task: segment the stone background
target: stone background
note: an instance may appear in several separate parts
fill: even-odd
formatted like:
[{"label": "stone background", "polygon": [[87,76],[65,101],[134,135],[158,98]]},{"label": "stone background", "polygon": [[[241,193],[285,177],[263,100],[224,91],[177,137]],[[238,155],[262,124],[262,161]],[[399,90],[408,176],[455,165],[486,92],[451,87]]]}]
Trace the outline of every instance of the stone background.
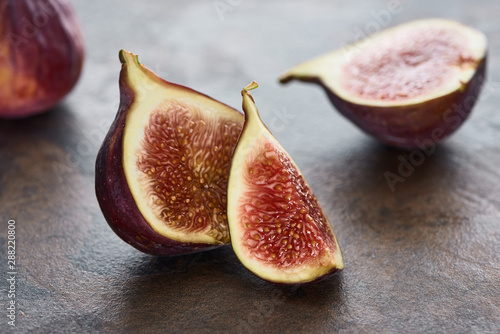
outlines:
[{"label": "stone background", "polygon": [[[400,1],[401,11],[386,16],[390,1],[272,1],[220,0],[188,1],[72,0],[84,30],[87,52],[83,76],[71,94],[53,111],[29,119],[0,121],[0,327],[0,332],[7,332],[7,220],[16,220],[17,254],[17,333],[332,333],[500,333],[500,113],[500,4],[497,0],[467,1]],[[142,62],[165,79],[194,88],[239,109],[241,103],[240,90],[254,79],[261,87],[252,92],[265,122],[298,164],[330,219],[344,253],[346,270],[330,279],[303,287],[282,287],[263,282],[242,268],[230,247],[203,253],[173,258],[157,258],[140,253],[119,239],[109,228],[100,211],[94,193],[94,164],[98,148],[118,108],[118,51],[122,48],[138,54]],[[388,148],[369,138],[333,109],[321,88],[297,82],[282,87],[276,79],[286,68],[340,47],[376,29],[426,17],[448,17],[467,23],[485,32],[489,39],[488,81],[470,119],[391,192],[383,173],[397,173],[401,159],[408,159],[411,153]]]}]

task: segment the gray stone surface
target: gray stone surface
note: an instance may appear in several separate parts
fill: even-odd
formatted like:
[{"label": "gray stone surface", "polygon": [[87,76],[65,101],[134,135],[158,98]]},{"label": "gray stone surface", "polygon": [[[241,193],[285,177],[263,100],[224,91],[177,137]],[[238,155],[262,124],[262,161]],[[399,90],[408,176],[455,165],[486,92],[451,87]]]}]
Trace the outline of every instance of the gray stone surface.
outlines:
[{"label": "gray stone surface", "polygon": [[[390,2],[382,1],[141,1],[73,1],[84,30],[87,50],[85,68],[79,84],[60,106],[43,115],[16,121],[0,121],[0,298],[0,332],[8,332],[6,304],[7,220],[16,220],[17,252],[17,316],[15,333],[332,333],[499,333],[500,329],[500,118],[498,107],[500,103],[500,3],[496,1],[401,1],[402,11],[387,18],[381,25],[393,25],[418,18],[439,16],[457,19],[485,31],[490,41],[488,81],[478,104],[466,124],[391,191],[383,175],[387,171],[397,173],[401,157],[408,159],[410,153],[387,148],[362,133],[334,110],[319,87],[298,83],[281,86],[277,80],[282,71],[298,63],[351,42],[377,21]],[[252,92],[264,120],[299,165],[331,221],[345,256],[346,270],[330,279],[303,287],[280,287],[262,281],[242,268],[230,247],[176,258],[157,258],[140,253],[119,239],[106,224],[94,195],[94,165],[96,153],[118,106],[118,50],[122,48],[139,54],[141,62],[168,80],[192,87],[237,108],[241,105],[240,89],[254,79],[261,87]],[[219,15],[213,4],[226,4],[228,10]]]}]

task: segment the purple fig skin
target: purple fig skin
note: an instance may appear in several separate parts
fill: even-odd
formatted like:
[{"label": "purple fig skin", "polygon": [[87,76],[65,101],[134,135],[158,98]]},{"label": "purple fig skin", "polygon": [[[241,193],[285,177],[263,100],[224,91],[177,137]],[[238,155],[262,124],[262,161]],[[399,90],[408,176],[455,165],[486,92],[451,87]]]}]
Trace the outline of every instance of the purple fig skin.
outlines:
[{"label": "purple fig skin", "polygon": [[349,102],[340,98],[320,81],[316,80],[323,88],[334,106],[339,112],[367,133],[390,146],[408,150],[421,148],[422,144],[430,141],[437,143],[442,141],[458,129],[468,117],[480,94],[481,89],[485,80],[486,64],[486,56],[479,65],[477,71],[462,91],[457,90],[447,95],[413,105],[388,107],[365,106]]},{"label": "purple fig skin", "polygon": [[0,78],[0,118],[19,118],[26,117],[47,111],[61,101],[74,87],[80,76],[84,59],[84,44],[79,22],[69,2],[65,0],[0,0],[0,71],[3,72]]},{"label": "purple fig skin", "polygon": [[[133,90],[126,83],[127,70],[120,52],[120,58],[122,62],[122,68],[119,81],[120,91],[120,105],[116,117],[111,126],[98,153],[96,161],[96,176],[95,181],[96,195],[102,212],[109,225],[118,236],[133,247],[147,254],[163,256],[170,256],[186,254],[213,249],[225,245],[218,244],[185,243],[169,239],[155,232],[139,211],[126,180],[123,165],[123,137],[128,110],[135,99]],[[175,85],[181,88],[192,91],[191,89],[180,85]]]}]

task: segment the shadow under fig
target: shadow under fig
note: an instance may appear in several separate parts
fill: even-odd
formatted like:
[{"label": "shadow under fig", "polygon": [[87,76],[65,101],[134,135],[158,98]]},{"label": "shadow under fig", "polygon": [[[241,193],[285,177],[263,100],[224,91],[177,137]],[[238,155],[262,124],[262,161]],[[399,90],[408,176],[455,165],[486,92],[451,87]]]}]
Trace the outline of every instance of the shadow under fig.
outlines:
[{"label": "shadow under fig", "polygon": [[420,150],[407,151],[391,148],[367,137],[351,144],[349,148],[330,156],[323,153],[322,157],[309,165],[307,171],[308,180],[331,222],[340,231],[346,229],[345,233],[355,238],[356,226],[363,228],[367,226],[384,229],[397,224],[410,227],[416,224],[429,224],[441,221],[458,221],[462,219],[464,203],[457,194],[467,187],[468,178],[461,162],[469,160],[469,152],[463,150],[451,139],[438,144],[430,155]]},{"label": "shadow under fig", "polygon": [[385,145],[371,139],[366,139],[356,151],[347,154],[345,162],[340,166],[347,181],[354,181],[354,185],[360,190],[383,196],[391,194],[398,195],[410,191],[415,187],[420,187],[425,181],[438,181],[447,176],[453,176],[453,155],[457,153],[453,145],[448,142],[437,144],[430,152],[426,153],[420,149],[408,150],[402,150]]},{"label": "shadow under fig", "polygon": [[62,103],[50,110],[40,114],[24,118],[14,119],[0,119],[0,150],[3,158],[8,159],[7,163],[12,157],[24,154],[24,148],[28,146],[35,148],[40,148],[48,142],[64,150],[69,143],[76,141],[75,135],[78,125],[74,115],[66,104]]},{"label": "shadow under fig", "polygon": [[[119,290],[109,312],[121,320],[110,323],[111,329],[129,332],[151,332],[167,329],[172,332],[193,332],[205,327],[217,331],[254,332],[265,332],[271,323],[278,321],[284,321],[291,324],[295,322],[311,322],[309,327],[314,328],[314,321],[305,316],[301,319],[297,314],[307,315],[312,308],[319,318],[327,316],[326,312],[331,312],[331,308],[342,309],[342,274],[337,274],[325,280],[308,285],[298,286],[282,286],[263,281],[252,274],[241,265],[230,246],[214,250],[188,255],[172,257],[160,257],[144,256],[143,260],[127,272],[129,278]],[[114,328],[115,324],[120,324],[121,328]]]},{"label": "shadow under fig", "polygon": [[50,137],[58,134],[66,126],[71,123],[74,117],[65,103],[62,103],[43,113],[23,118],[0,119],[0,134],[1,142],[5,142],[13,137],[21,136],[32,137]]},{"label": "shadow under fig", "polygon": [[96,155],[106,133],[99,125],[99,119],[86,119],[77,114],[69,105],[64,102],[41,114],[19,119],[0,119],[0,151],[5,152],[3,157],[21,155],[25,153],[23,148],[30,146],[34,148],[45,149],[50,146],[59,149],[59,155],[53,162],[65,171],[74,170],[86,175],[93,175]]},{"label": "shadow under fig", "polygon": [[144,255],[141,262],[133,268],[131,268],[127,274],[133,277],[140,277],[158,275],[167,275],[172,276],[190,274],[196,274],[204,271],[231,272],[231,263],[237,259],[230,246],[223,246],[216,249],[191,254],[175,256],[156,256]]}]

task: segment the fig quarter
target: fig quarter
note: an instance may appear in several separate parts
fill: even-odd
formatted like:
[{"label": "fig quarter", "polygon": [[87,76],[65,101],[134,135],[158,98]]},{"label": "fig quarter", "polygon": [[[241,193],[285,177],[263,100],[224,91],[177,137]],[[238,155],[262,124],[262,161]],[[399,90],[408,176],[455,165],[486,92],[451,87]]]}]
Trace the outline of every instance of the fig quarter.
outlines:
[{"label": "fig quarter", "polygon": [[318,201],[294,161],[271,133],[262,121],[249,90],[256,88],[257,84],[253,82],[242,90],[245,119],[243,130],[232,159],[228,188],[228,220],[233,249],[244,266],[257,276],[267,281],[279,284],[304,284],[323,279],[343,269],[344,264],[341,250],[331,226]]}]

